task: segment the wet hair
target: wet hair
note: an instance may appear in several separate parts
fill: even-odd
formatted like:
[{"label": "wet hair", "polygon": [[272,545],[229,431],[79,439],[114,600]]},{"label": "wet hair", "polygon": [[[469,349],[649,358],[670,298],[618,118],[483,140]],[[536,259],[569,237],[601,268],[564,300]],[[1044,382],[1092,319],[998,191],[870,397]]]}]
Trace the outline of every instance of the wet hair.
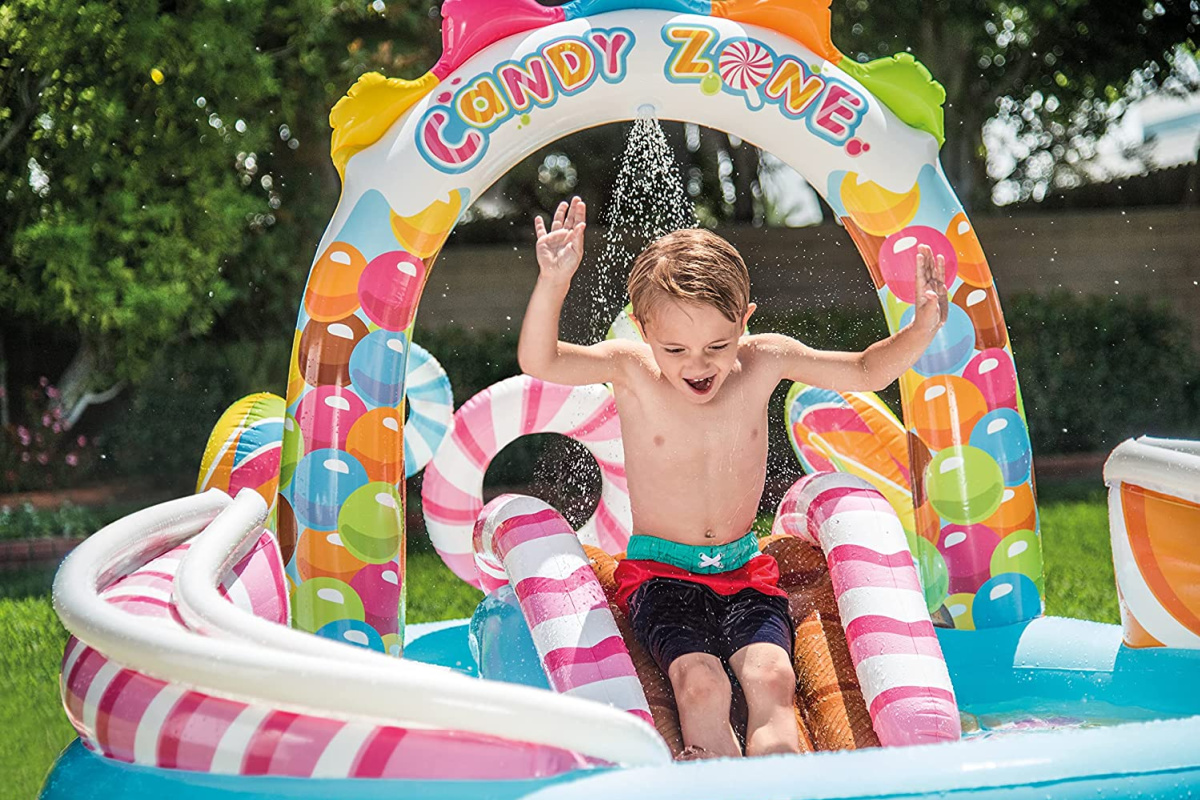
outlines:
[{"label": "wet hair", "polygon": [[744,260],[730,242],[706,229],[684,229],[665,235],[651,244],[636,257],[631,268],[627,285],[634,315],[644,323],[652,316],[655,306],[668,297],[682,302],[711,306],[732,322],[740,322],[749,305],[749,276]]}]

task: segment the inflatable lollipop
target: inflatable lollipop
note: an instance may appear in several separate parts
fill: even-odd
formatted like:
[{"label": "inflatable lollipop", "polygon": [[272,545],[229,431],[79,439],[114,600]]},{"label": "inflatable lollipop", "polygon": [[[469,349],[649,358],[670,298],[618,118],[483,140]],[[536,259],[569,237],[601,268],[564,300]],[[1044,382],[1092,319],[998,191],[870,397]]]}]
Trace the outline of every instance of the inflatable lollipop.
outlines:
[{"label": "inflatable lollipop", "polygon": [[718,62],[718,70],[722,79],[726,85],[745,94],[748,106],[752,109],[762,108],[763,102],[758,88],[768,78],[774,66],[774,59],[768,50],[759,43],[741,39],[728,45],[721,52]]}]

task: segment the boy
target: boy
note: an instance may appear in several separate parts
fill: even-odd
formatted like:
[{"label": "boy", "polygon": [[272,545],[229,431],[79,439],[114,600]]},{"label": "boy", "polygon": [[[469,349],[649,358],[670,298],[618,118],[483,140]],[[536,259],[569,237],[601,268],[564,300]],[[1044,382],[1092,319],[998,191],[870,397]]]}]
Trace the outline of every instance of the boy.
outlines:
[{"label": "boy", "polygon": [[772,557],[760,555],[752,529],[765,483],[768,399],[781,379],[846,391],[880,390],[919,359],[947,315],[943,260],[922,245],[917,257],[917,303],[913,324],[860,353],[820,352],[780,334],[742,335],[756,304],[749,302],[749,278],[743,259],[729,243],[706,230],[682,230],[660,238],[635,259],[628,282],[634,320],[646,343],[616,339],[585,347],[557,340],[561,307],[582,257],[586,208],[578,197],[558,207],[548,232],[541,217],[535,220],[539,274],[521,329],[518,352],[521,369],[534,377],[560,384],[612,383],[621,423],[634,532],[617,574],[619,606],[627,610],[634,632],[670,679],[677,700],[686,758],[743,755],[729,722],[731,687],[724,665],[728,664],[745,692],[749,714],[744,754],[757,755],[800,751],[793,706],[792,630],[785,593],[777,587],[778,567]]}]

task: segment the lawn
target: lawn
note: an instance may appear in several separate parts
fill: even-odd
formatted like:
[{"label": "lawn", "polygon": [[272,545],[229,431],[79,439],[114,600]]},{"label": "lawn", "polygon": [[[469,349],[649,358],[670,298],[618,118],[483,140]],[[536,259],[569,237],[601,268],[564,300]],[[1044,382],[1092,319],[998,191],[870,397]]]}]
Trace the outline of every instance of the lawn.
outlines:
[{"label": "lawn", "polygon": [[[4,735],[0,737],[0,800],[28,800],[34,797],[57,753],[75,736],[61,709],[57,686],[59,663],[66,637],[52,610],[48,590],[49,572],[31,574],[0,576],[0,640],[5,644],[0,654],[0,720]],[[1090,492],[1084,499],[1052,499],[1041,506],[1046,568],[1047,613],[1116,623],[1118,618],[1108,535],[1107,517],[1103,497]],[[416,622],[469,617],[481,594],[463,584],[446,569],[427,545],[414,548],[409,557],[408,620]]]}]

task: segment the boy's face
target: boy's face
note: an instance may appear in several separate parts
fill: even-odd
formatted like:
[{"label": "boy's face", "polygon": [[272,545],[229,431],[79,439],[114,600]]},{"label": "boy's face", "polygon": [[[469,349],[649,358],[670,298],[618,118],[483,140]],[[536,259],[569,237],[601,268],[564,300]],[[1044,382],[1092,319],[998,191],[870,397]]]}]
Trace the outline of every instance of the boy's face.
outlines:
[{"label": "boy's face", "polygon": [[715,396],[737,361],[738,341],[755,306],[751,303],[742,322],[732,322],[714,307],[664,299],[655,306],[651,321],[635,320],[664,377],[690,401],[697,404],[707,403]]}]

